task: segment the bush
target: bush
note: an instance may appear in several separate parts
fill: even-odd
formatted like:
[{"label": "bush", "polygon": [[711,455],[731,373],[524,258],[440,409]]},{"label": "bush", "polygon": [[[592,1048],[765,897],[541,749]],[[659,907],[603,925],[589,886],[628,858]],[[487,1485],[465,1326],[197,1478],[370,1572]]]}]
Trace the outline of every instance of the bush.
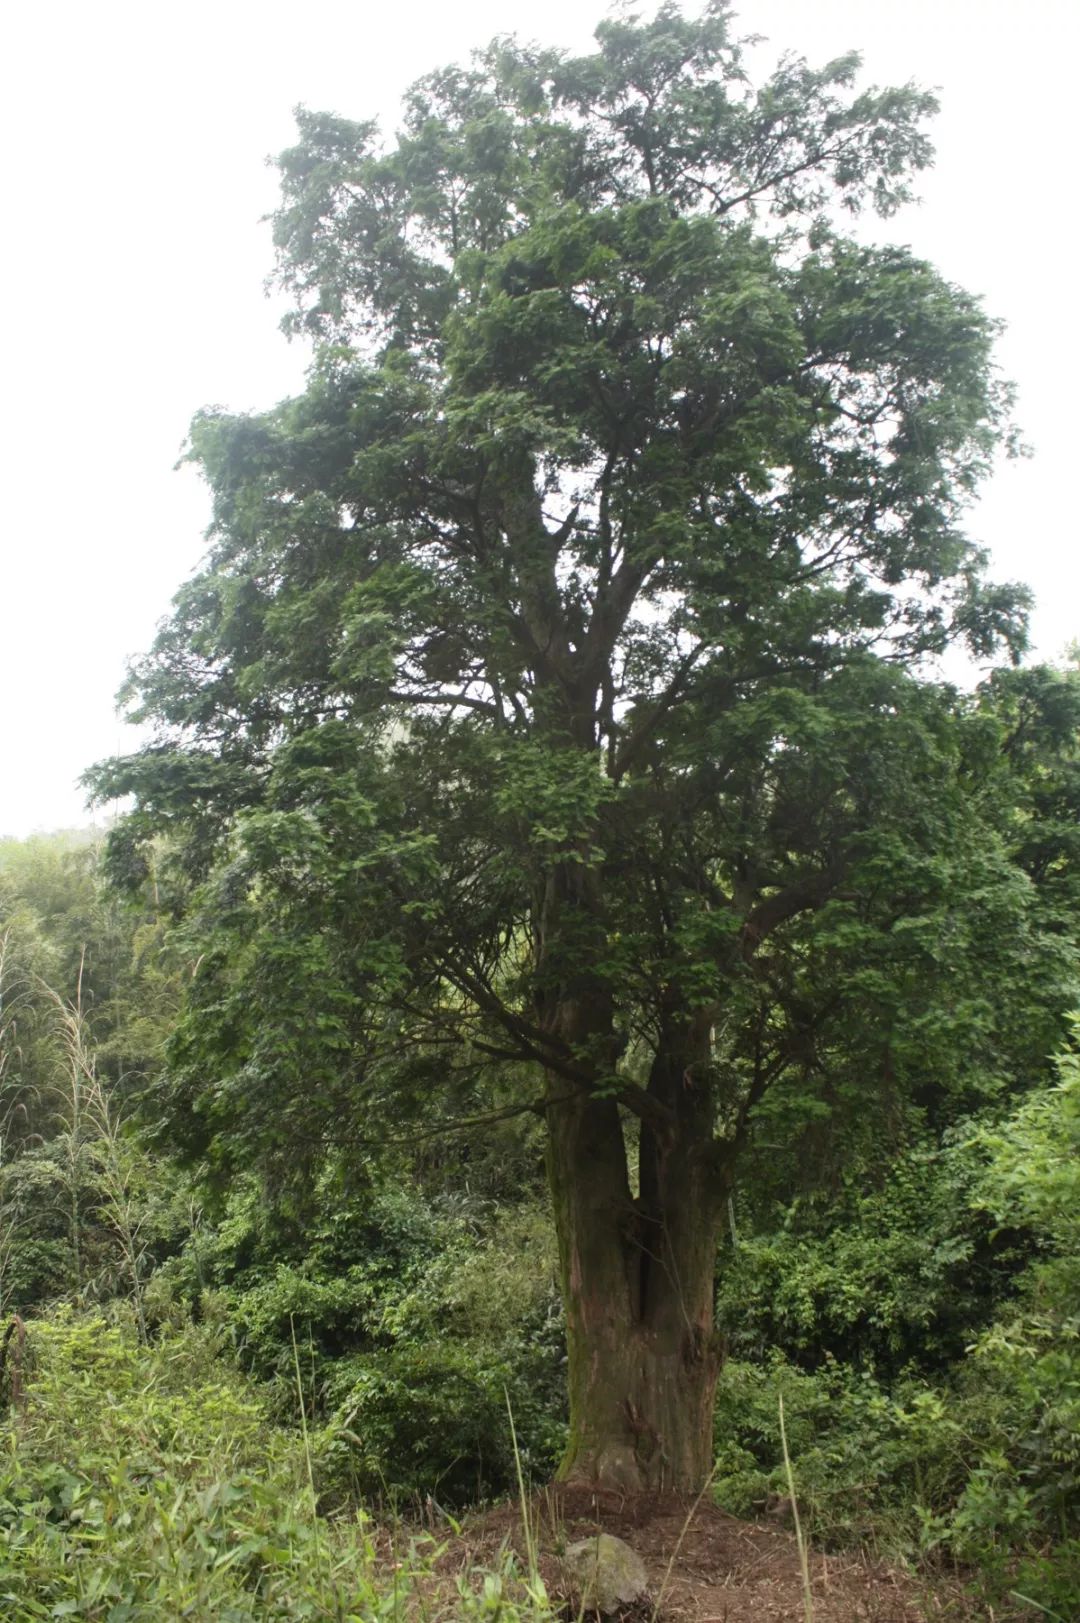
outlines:
[{"label": "bush", "polygon": [[506,1365],[481,1363],[474,1352],[447,1342],[405,1346],[372,1356],[343,1360],[335,1367],[327,1389],[334,1413],[316,1443],[321,1483],[330,1494],[400,1504],[429,1496],[448,1507],[487,1498],[513,1485],[515,1473],[506,1395],[515,1385],[514,1373]]},{"label": "bush", "polygon": [[974,1145],[959,1138],[938,1148],[928,1141],[903,1154],[878,1186],[850,1188],[827,1200],[802,1199],[776,1211],[772,1231],[742,1236],[739,1245],[725,1251],[718,1279],[718,1318],[735,1356],[761,1361],[778,1348],[803,1367],[820,1367],[826,1359],[873,1368],[893,1379],[914,1365],[925,1373],[945,1371],[961,1357],[979,1329],[988,1326],[1032,1247],[1004,1224],[996,1229],[975,1198],[982,1166]]},{"label": "bush", "polygon": [[322,1442],[321,1462],[328,1490],[402,1501],[432,1496],[449,1507],[515,1490],[516,1475],[508,1411],[512,1411],[522,1467],[530,1479],[550,1477],[565,1442],[562,1314],[556,1286],[550,1221],[531,1205],[483,1212],[483,1223],[461,1209],[442,1217],[438,1244],[412,1272],[406,1290],[387,1290],[381,1300],[380,1328],[384,1343],[378,1350],[326,1364],[320,1394],[331,1415]]},{"label": "bush", "polygon": [[[828,1357],[815,1369],[799,1368],[778,1352],[761,1363],[731,1361],[720,1378],[716,1416],[716,1497],[733,1514],[757,1514],[786,1492],[778,1424],[778,1397],[782,1392],[801,1511],[814,1539],[829,1548],[857,1542],[909,1558],[943,1560],[974,1570],[991,1604],[1022,1596],[1053,1618],[1080,1616],[1080,1542],[1075,1536],[1080,1499],[1080,1291],[1068,1237],[1044,1227],[1047,1255],[1021,1279],[1019,1294],[946,1377],[930,1382],[912,1368],[892,1380]],[[986,1170],[987,1188],[997,1189],[1000,1167],[1012,1164],[1032,1112],[1026,1108]],[[1023,1198],[1030,1208],[1041,1161],[1032,1153]],[[1080,1165],[1055,1157],[1056,1173]],[[1067,1112],[1052,1116],[1056,1135]]]},{"label": "bush", "polygon": [[814,1373],[803,1372],[776,1354],[765,1366],[731,1362],[721,1375],[716,1415],[717,1457],[715,1492],[719,1503],[736,1514],[752,1514],[766,1506],[771,1496],[787,1494],[779,1430],[778,1399],[783,1395],[788,1442],[796,1473],[800,1507],[818,1543],[835,1548],[855,1541],[878,1545],[884,1537],[893,1549],[917,1550],[925,1514],[935,1507],[949,1504],[962,1489],[968,1470],[968,1444],[952,1396],[912,1377],[888,1390],[871,1375],[831,1361]]},{"label": "bush", "polygon": [[[450,1506],[517,1487],[506,1401],[512,1406],[523,1468],[530,1477],[550,1477],[565,1439],[564,1340],[551,1220],[533,1201],[512,1205],[445,1197],[433,1202],[408,1185],[387,1183],[345,1195],[329,1189],[319,1217],[286,1248],[254,1186],[238,1189],[218,1230],[198,1235],[181,1262],[159,1272],[153,1293],[156,1312],[163,1313],[163,1276],[170,1278],[175,1292],[227,1323],[243,1366],[268,1384],[268,1400],[277,1419],[295,1422],[298,1413],[297,1356],[305,1408],[319,1432],[320,1487],[335,1504],[349,1495],[410,1503],[431,1495]],[[197,1296],[198,1279],[215,1287]]]},{"label": "bush", "polygon": [[[0,1614],[24,1620],[76,1617],[92,1623],[160,1623],[163,1619],[189,1617],[232,1623],[334,1618],[376,1620],[402,1617],[417,1583],[427,1580],[436,1546],[421,1540],[380,1558],[363,1512],[327,1521],[315,1515],[302,1438],[271,1425],[257,1391],[220,1356],[216,1335],[204,1327],[166,1334],[152,1351],[139,1346],[131,1327],[65,1313],[29,1327],[33,1367],[24,1409],[12,1415],[0,1466]],[[525,1589],[510,1569],[464,1578],[454,1613],[463,1619],[499,1616],[503,1623],[551,1623],[541,1592],[516,1602]]]}]

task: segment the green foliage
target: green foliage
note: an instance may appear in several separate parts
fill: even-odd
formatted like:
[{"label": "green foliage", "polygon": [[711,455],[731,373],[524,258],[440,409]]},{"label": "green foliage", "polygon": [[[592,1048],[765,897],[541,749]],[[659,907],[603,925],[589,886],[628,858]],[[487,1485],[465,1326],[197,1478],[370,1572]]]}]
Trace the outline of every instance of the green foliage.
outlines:
[{"label": "green foliage", "polygon": [[[165,943],[152,881],[143,895],[123,903],[106,884],[101,869],[101,837],[71,833],[0,841],[0,933],[8,932],[15,947],[20,940],[33,947],[26,973],[82,1009],[102,1073],[129,1094],[157,1071],[161,1045],[175,1015],[178,998],[178,968]],[[27,1064],[27,1079],[39,1089],[47,1087],[48,1056],[36,1067]],[[40,1004],[40,988],[34,989],[34,1000]]]},{"label": "green foliage", "polygon": [[913,1366],[927,1373],[946,1369],[962,1357],[975,1332],[990,1321],[1030,1249],[1014,1229],[995,1234],[974,1203],[982,1166],[970,1143],[954,1139],[936,1150],[929,1141],[898,1156],[876,1186],[868,1180],[865,1162],[838,1188],[812,1190],[759,1219],[763,1229],[740,1233],[737,1246],[723,1248],[719,1275],[717,1314],[735,1357],[763,1362],[775,1350],[810,1370],[831,1359],[894,1377]]},{"label": "green foliage", "polygon": [[[9,1615],[23,1619],[76,1616],[101,1623],[148,1623],[184,1616],[225,1620],[331,1618],[358,1623],[407,1616],[410,1594],[429,1571],[437,1548],[431,1540],[407,1541],[391,1556],[377,1554],[374,1531],[361,1512],[326,1521],[315,1516],[305,1457],[298,1438],[272,1426],[256,1391],[222,1360],[214,1335],[204,1330],[165,1334],[151,1351],[139,1345],[131,1331],[98,1318],[57,1315],[30,1328],[32,1371],[24,1407],[10,1415],[0,1467],[0,1599]],[[508,1623],[539,1623],[551,1614],[510,1566],[501,1572],[465,1575],[455,1614],[465,1619],[498,1616]]]},{"label": "green foliage", "polygon": [[735,1361],[725,1368],[717,1400],[717,1501],[737,1515],[767,1515],[786,1495],[776,1403],[782,1393],[801,1513],[812,1539],[827,1550],[857,1545],[938,1571],[945,1563],[960,1570],[969,1584],[999,1605],[1016,1590],[1063,1617],[1074,1615],[1080,1596],[1077,1542],[1069,1533],[1075,1522],[1075,1486],[1047,1454],[1037,1457],[1042,1408],[1054,1390],[1046,1375],[1024,1384],[1013,1369],[989,1370],[982,1347],[948,1384],[933,1385],[912,1373],[886,1385],[869,1373],[830,1359],[813,1374],[798,1369],[777,1355],[756,1366]]},{"label": "green foliage", "polygon": [[182,1256],[162,1268],[151,1289],[151,1312],[168,1314],[168,1297],[189,1296],[199,1311],[227,1323],[240,1360],[272,1387],[279,1416],[296,1420],[294,1344],[300,1348],[305,1397],[317,1426],[316,1451],[325,1492],[410,1505],[433,1493],[443,1504],[458,1504],[514,1489],[516,1470],[506,1420],[507,1397],[513,1408],[524,1469],[531,1479],[550,1475],[565,1434],[561,1385],[562,1332],[550,1225],[532,1202],[506,1207],[474,1202],[435,1200],[391,1182],[344,1197],[325,1187],[318,1215],[290,1236],[269,1212],[257,1184],[239,1184],[219,1225],[195,1233]]},{"label": "green foliage", "polygon": [[1035,1088],[1009,1116],[966,1132],[936,1154],[915,1154],[894,1166],[883,1186],[825,1212],[803,1197],[773,1234],[747,1237],[727,1258],[720,1291],[721,1313],[738,1356],[722,1375],[717,1414],[717,1494],[727,1507],[746,1515],[784,1492],[775,1401],[782,1391],[801,1498],[816,1537],[832,1545],[857,1539],[922,1560],[949,1559],[973,1570],[995,1605],[1017,1593],[1064,1619],[1080,1607],[1080,1553],[1074,1531],[1080,1506],[1080,1227],[1080,1057],[1072,1046],[1058,1058],[1058,1080]]},{"label": "green foliage", "polygon": [[[328,1490],[364,1501],[404,1506],[421,1502],[428,1494],[443,1505],[458,1506],[508,1492],[514,1483],[514,1460],[507,1424],[507,1400],[526,1394],[519,1368],[483,1360],[482,1351],[442,1340],[416,1344],[407,1342],[381,1354],[342,1359],[336,1364],[327,1394],[332,1410],[324,1436],[315,1443],[317,1461]],[[534,1399],[521,1419],[534,1436],[555,1438],[538,1460],[525,1460],[543,1475],[551,1475],[562,1438]]]},{"label": "green foliage", "polygon": [[177,1181],[166,1166],[151,1167],[145,1148],[130,1129],[131,1100],[157,1075],[165,1033],[176,1012],[178,969],[152,906],[120,902],[109,892],[100,868],[100,845],[74,834],[0,843],[0,1307],[27,1308],[69,1290],[100,1299],[111,1297],[123,1277],[137,1300],[151,1264],[178,1244],[184,1228]]},{"label": "green foliage", "polygon": [[[899,1027],[911,980],[956,967],[953,1052],[999,1035],[993,1011],[971,995],[987,946],[1024,936],[1026,895],[1001,851],[965,862],[980,816],[959,802],[964,704],[905,679],[903,667],[960,639],[980,650],[1021,645],[1023,594],[985,587],[960,516],[996,445],[1008,439],[1008,397],[989,364],[994,325],[974,301],[904,250],[858,245],[827,224],[826,201],[889,213],[931,153],[923,127],[935,101],[915,89],[855,92],[855,56],[816,69],[790,60],[752,91],[725,4],[690,20],[668,4],[651,20],[601,24],[594,54],[577,60],[504,42],[413,87],[398,138],[381,149],[373,125],[301,111],[298,144],[281,156],[280,271],[316,349],[305,394],[255,417],[200,413],[190,447],[215,499],[210,555],[127,687],[134,712],[160,724],[154,746],[92,774],[99,794],[133,794],[136,808],[111,841],[114,871],[140,879],[140,851],[167,829],[196,971],[171,1057],[162,1115],[196,1158],[310,1175],[325,1137],[343,1124],[373,1141],[404,1129],[440,1083],[499,1071],[523,1103],[530,1065],[570,1083],[633,1098],[630,1055],[716,1002],[725,1008],[714,1101],[735,1138],[769,1074],[805,1083],[794,1053],[819,1037],[858,1069],[852,1036],[868,1004],[888,1025],[901,1086],[951,1028],[937,1004]],[[595,1029],[563,1044],[560,1009],[584,975]],[[842,1033],[829,1010],[837,982],[860,955],[867,963]],[[777,962],[767,990],[748,964],[765,942]],[[833,906],[817,932],[804,916]]]},{"label": "green foliage", "polygon": [[950,1503],[965,1481],[964,1430],[942,1395],[914,1377],[900,1382],[890,1391],[869,1375],[830,1359],[815,1373],[803,1372],[775,1354],[758,1365],[732,1361],[722,1375],[717,1410],[717,1499],[741,1515],[766,1510],[771,1494],[786,1492],[778,1423],[778,1395],[783,1394],[788,1439],[796,1471],[800,1504],[813,1537],[829,1546],[861,1540],[870,1543],[886,1529],[897,1542],[913,1541],[921,1506]]},{"label": "green foliage", "polygon": [[[1069,1536],[1080,1515],[1080,1055],[1073,1044],[1059,1056],[1057,1084],[1033,1093],[1004,1124],[980,1133],[980,1144],[990,1154],[979,1202],[1000,1221],[1028,1228],[1037,1250],[1021,1279],[1018,1295],[977,1343],[972,1360],[978,1385],[997,1398],[1003,1418],[1001,1435],[987,1455],[982,1476],[973,1476],[961,1503],[969,1549],[979,1557],[1006,1566],[1012,1556],[1010,1542],[1029,1550],[1017,1587],[1066,1614],[1080,1606],[1080,1540]],[[1011,1527],[1006,1512],[1014,1505],[1019,1526]],[[1073,1019],[1074,1043],[1080,1022]]]}]

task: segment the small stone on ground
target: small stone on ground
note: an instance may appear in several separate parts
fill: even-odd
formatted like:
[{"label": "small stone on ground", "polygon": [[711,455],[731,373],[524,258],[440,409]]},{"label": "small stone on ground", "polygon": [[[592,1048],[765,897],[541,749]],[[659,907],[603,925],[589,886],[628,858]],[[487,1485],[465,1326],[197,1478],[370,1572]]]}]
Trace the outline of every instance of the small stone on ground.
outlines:
[{"label": "small stone on ground", "polygon": [[609,1616],[617,1614],[640,1599],[647,1591],[648,1577],[644,1563],[632,1547],[623,1540],[606,1533],[600,1533],[568,1546],[564,1555],[566,1569],[575,1587],[580,1604],[588,1612]]}]

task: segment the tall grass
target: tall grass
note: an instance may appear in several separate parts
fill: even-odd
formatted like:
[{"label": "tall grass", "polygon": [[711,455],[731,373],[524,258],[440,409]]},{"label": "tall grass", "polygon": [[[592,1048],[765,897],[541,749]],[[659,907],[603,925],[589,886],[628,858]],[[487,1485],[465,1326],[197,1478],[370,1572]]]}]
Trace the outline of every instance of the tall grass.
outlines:
[{"label": "tall grass", "polygon": [[69,1203],[69,1223],[76,1295],[83,1291],[82,1234],[84,1192],[93,1172],[95,1209],[114,1236],[142,1342],[147,1340],[144,1288],[144,1264],[147,1250],[144,1228],[149,1207],[145,1189],[145,1155],[124,1130],[122,1118],[98,1074],[82,1003],[82,969],[80,965],[75,1001],[67,1001],[47,985],[42,989],[54,1005],[66,1064],[55,1092],[64,1127],[60,1135]]},{"label": "tall grass", "polygon": [[317,1479],[304,1437],[270,1423],[258,1393],[221,1354],[213,1331],[205,1326],[158,1330],[150,1347],[139,1340],[133,1306],[122,1323],[67,1308],[28,1326],[29,1378],[23,1410],[0,1419],[0,1616],[32,1621],[76,1616],[98,1623],[112,1617],[131,1623],[157,1623],[168,1618],[369,1623],[453,1616],[471,1623],[547,1623],[552,1616],[541,1586],[520,1583],[511,1569],[446,1576],[435,1570],[440,1549],[434,1540],[376,1533],[364,1511],[320,1518],[315,1505]]},{"label": "tall grass", "polygon": [[808,1549],[801,1525],[793,1470],[787,1441],[783,1397],[781,1392],[778,1399],[780,1437],[795,1533],[799,1555],[806,1623],[813,1623],[813,1603],[809,1568]]}]

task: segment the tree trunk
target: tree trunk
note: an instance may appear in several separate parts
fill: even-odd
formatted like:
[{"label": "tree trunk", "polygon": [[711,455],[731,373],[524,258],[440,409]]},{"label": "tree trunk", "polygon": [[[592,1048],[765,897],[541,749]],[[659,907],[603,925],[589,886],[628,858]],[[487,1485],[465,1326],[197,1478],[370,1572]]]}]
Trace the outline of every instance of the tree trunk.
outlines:
[{"label": "tree trunk", "polygon": [[657,1054],[648,1092],[666,1112],[661,1126],[641,1126],[640,1191],[635,1198],[629,1181],[623,1122],[616,1101],[582,1092],[567,1101],[565,1084],[552,1078],[548,1159],[560,1253],[568,1341],[570,1437],[559,1477],[630,1492],[691,1493],[703,1487],[712,1465],[712,1411],[720,1348],[713,1321],[715,1251],[722,1189],[715,1162],[709,1080],[689,1065],[685,1030]]},{"label": "tree trunk", "polygon": [[614,1028],[614,988],[596,966],[604,960],[607,939],[600,879],[584,837],[574,860],[558,863],[548,872],[536,900],[540,948],[537,1011],[541,1023],[595,1079],[593,1087],[552,1071],[547,1081],[548,1170],[559,1248],[567,1336],[570,1435],[559,1478],[634,1492],[695,1493],[707,1479],[712,1463],[712,1411],[720,1351],[714,1328],[714,1269],[721,1190],[714,1143],[709,1024],[690,1017],[672,992],[640,1119],[640,1189],[632,1190],[622,1110],[614,1097],[619,1048]]}]

